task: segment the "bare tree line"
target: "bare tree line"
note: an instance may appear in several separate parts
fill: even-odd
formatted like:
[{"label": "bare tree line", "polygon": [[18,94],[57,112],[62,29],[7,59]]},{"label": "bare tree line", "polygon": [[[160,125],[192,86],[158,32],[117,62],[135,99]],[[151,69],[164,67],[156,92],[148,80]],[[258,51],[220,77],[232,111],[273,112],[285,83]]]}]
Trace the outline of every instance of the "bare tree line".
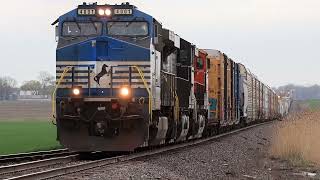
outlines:
[{"label": "bare tree line", "polygon": [[14,93],[16,90],[17,85],[17,81],[14,79],[10,77],[6,76],[4,77],[0,77],[0,100],[7,100],[11,98],[14,94]]},{"label": "bare tree line", "polygon": [[20,91],[25,91],[32,92],[32,95],[37,95],[50,96],[52,92],[55,85],[55,77],[49,73],[44,71],[43,71],[41,72],[40,72],[36,80],[32,80],[24,82],[23,82],[21,86],[19,88],[18,85],[17,81],[13,78],[8,76],[2,77],[0,77],[0,100],[7,100],[16,99],[19,94]]}]

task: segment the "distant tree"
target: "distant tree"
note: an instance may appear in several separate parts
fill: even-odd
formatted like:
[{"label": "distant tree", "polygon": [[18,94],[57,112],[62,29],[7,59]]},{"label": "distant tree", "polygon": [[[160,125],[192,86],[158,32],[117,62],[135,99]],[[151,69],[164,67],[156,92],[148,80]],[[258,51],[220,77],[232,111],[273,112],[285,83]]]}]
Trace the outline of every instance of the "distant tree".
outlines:
[{"label": "distant tree", "polygon": [[313,99],[320,99],[320,86],[318,85],[308,86],[310,87],[296,85],[290,84],[288,85],[282,86],[277,88],[277,92],[280,94],[287,91],[292,90],[294,91],[293,96],[294,94],[294,99],[300,100]]},{"label": "distant tree", "polygon": [[0,100],[5,100],[9,99],[10,95],[12,95],[15,91],[15,89],[17,85],[17,81],[14,79],[10,77],[6,76],[7,77],[0,77]]},{"label": "distant tree", "polygon": [[38,79],[41,85],[41,88],[39,92],[42,95],[51,95],[52,92],[55,86],[55,77],[49,73],[45,71],[41,71],[39,74]]},{"label": "distant tree", "polygon": [[20,88],[21,90],[26,91],[32,91],[34,95],[38,95],[42,88],[42,86],[40,82],[36,80],[32,80],[30,81],[24,82],[22,86]]}]

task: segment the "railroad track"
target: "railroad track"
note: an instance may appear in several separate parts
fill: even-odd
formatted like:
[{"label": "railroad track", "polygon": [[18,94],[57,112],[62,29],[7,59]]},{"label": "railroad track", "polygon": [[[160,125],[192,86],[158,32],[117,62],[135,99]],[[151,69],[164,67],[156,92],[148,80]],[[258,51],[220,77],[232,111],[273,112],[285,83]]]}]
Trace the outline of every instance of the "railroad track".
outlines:
[{"label": "railroad track", "polygon": [[75,153],[73,152],[69,152],[68,149],[56,149],[58,150],[45,151],[33,152],[29,153],[13,154],[0,156],[0,165],[4,163],[12,163],[24,161],[40,160],[42,159],[56,157],[70,155]]},{"label": "railroad track", "polygon": [[[270,121],[266,122],[249,126],[229,132],[221,134],[215,136],[191,141],[179,144],[175,144],[167,146],[160,148],[144,151],[127,155],[117,156],[109,158],[87,162],[83,162],[68,166],[46,170],[39,172],[31,173],[13,177],[7,179],[9,180],[21,180],[46,179],[53,178],[61,176],[68,174],[74,173],[87,170],[117,163],[136,159],[150,156],[155,155],[166,152],[177,150],[184,148],[198,145],[230,135],[234,134],[259,126],[271,123]],[[1,168],[0,173],[1,175]]]},{"label": "railroad track", "polygon": [[29,173],[33,171],[38,171],[40,168],[40,170],[44,168],[58,166],[56,165],[61,165],[66,164],[71,162],[76,161],[79,155],[77,154],[73,155],[71,155],[60,157],[46,159],[42,160],[34,161],[23,163],[5,166],[0,167],[0,179],[4,179],[9,178],[13,176],[25,174],[25,173]]}]

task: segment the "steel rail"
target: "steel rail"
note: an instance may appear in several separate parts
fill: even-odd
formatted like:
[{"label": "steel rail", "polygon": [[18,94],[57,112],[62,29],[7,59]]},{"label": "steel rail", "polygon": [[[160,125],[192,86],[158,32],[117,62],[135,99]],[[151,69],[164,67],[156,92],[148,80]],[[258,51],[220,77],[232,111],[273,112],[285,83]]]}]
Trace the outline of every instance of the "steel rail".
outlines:
[{"label": "steel rail", "polygon": [[4,155],[0,156],[0,163],[12,162],[26,160],[35,159],[39,159],[47,157],[51,157],[65,155],[72,153],[67,150],[69,149],[58,149],[56,150],[46,151],[42,151],[26,153],[14,154]]},{"label": "steel rail", "polygon": [[24,163],[19,164],[11,165],[0,167],[0,175],[2,175],[12,173],[25,171],[32,170],[38,168],[44,167],[52,165],[64,163],[68,163],[72,161],[78,157],[78,155],[69,155],[71,156],[60,157],[42,160],[35,161]]},{"label": "steel rail", "polygon": [[184,143],[165,146],[163,148],[155,149],[137,153],[133,153],[133,154],[104,159],[91,162],[74,165],[60,168],[53,169],[45,171],[29,174],[24,175],[16,177],[9,178],[8,180],[19,180],[48,179],[57,177],[78,172],[87,170],[104,166],[118,163],[136,159],[150,156],[160,154],[165,152],[179,150],[183,148],[190,147],[202,144],[208,142],[231,135],[236,134],[243,131],[259,126],[269,124],[273,121],[268,121],[260,124],[256,124],[239,129],[228,132],[207,138],[192,140]]}]

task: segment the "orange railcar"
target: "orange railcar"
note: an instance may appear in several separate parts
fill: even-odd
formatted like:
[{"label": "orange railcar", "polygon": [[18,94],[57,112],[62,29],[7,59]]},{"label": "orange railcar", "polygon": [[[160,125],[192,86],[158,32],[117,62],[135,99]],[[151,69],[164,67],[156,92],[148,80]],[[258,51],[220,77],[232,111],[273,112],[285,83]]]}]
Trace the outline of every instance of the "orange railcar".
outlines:
[{"label": "orange railcar", "polygon": [[236,63],[225,55],[219,51],[215,50],[205,50],[208,54],[208,59],[210,63],[210,67],[208,71],[209,98],[209,102],[210,106],[209,111],[209,116],[208,118],[210,123],[218,123],[222,126],[234,125],[234,124],[238,123],[239,116],[237,114],[237,108],[236,103],[237,105],[236,91],[237,83],[235,83],[236,75],[235,70],[236,72]]}]

